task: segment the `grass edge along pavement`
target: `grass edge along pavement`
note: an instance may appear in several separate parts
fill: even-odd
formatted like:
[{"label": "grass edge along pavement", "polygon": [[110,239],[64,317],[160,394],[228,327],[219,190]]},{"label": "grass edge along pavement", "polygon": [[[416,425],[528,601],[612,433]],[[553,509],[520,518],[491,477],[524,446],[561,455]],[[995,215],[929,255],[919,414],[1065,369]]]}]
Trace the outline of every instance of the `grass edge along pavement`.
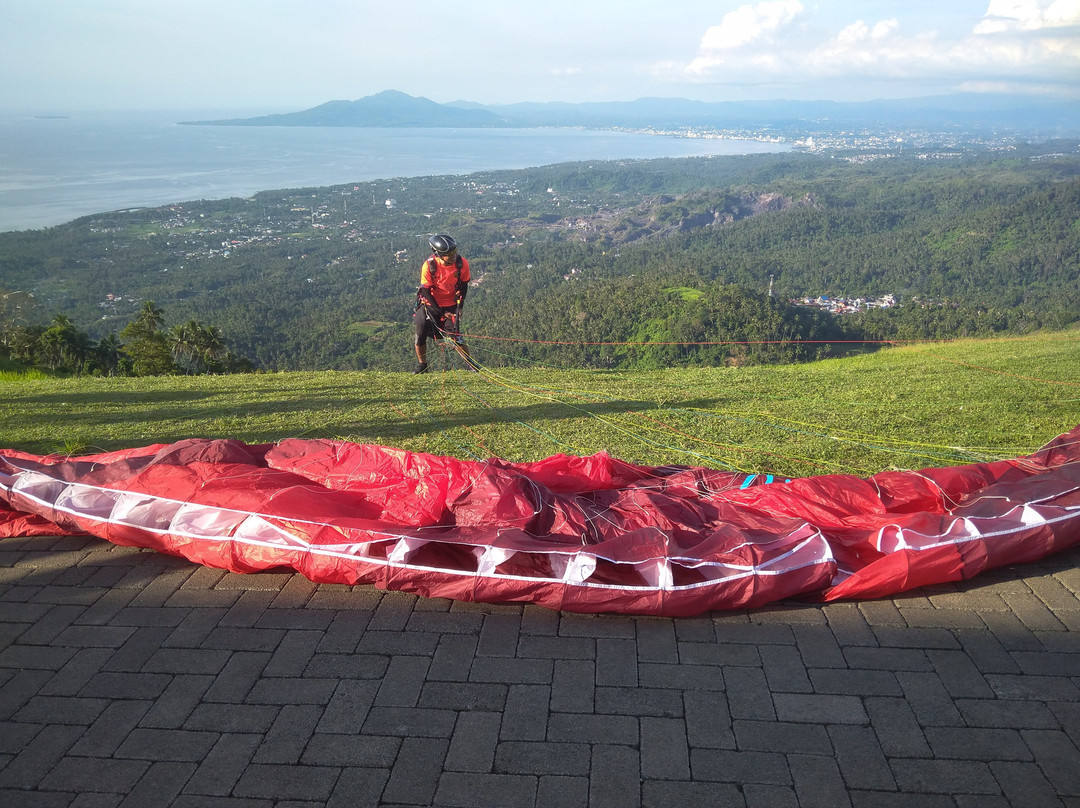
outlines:
[{"label": "grass edge along pavement", "polygon": [[406,373],[321,371],[186,377],[26,379],[0,381],[0,446],[41,454],[80,454],[194,438],[229,438],[260,444],[290,437],[338,439],[469,458],[501,457],[513,461],[537,460],[556,453],[589,454],[602,450],[628,461],[654,465],[674,463],[797,476],[837,472],[867,475],[888,468],[916,468],[982,461],[1029,453],[1080,422],[1080,330],[1018,338],[915,343],[858,356],[797,365],[638,371],[485,369],[472,375],[454,366],[419,378]]}]

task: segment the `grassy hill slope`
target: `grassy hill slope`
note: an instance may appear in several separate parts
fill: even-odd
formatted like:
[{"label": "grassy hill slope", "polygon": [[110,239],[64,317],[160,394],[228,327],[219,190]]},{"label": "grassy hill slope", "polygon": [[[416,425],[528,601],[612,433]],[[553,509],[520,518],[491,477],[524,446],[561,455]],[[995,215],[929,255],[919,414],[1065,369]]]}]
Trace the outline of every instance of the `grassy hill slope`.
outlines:
[{"label": "grassy hill slope", "polygon": [[1027,453],[1080,422],[1080,330],[1019,339],[918,343],[863,356],[791,366],[620,371],[486,370],[479,374],[465,373],[455,356],[434,357],[439,370],[424,376],[384,372],[299,372],[208,377],[37,379],[0,378],[0,446],[40,453],[78,454],[197,437],[239,439],[253,444],[295,437],[345,439],[463,457],[533,460],[559,453],[588,454],[603,450],[634,463],[702,465],[797,476],[835,472],[870,474],[886,468],[917,468],[979,461]]}]

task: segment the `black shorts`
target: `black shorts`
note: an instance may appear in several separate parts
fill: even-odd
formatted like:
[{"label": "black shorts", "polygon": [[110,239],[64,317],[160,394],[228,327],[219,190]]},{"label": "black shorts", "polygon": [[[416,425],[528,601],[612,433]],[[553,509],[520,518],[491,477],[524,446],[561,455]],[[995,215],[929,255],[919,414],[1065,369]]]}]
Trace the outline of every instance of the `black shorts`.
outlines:
[{"label": "black shorts", "polygon": [[455,331],[452,318],[447,310],[443,310],[437,315],[430,315],[423,305],[416,309],[413,316],[415,335],[415,341],[417,345],[423,344],[426,339],[441,339],[444,331]]}]

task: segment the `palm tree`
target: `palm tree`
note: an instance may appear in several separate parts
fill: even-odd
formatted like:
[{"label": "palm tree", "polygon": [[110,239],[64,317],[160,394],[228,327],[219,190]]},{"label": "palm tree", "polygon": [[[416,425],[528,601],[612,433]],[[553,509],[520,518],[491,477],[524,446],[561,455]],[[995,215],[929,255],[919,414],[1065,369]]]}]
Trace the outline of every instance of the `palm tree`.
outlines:
[{"label": "palm tree", "polygon": [[103,371],[112,376],[117,373],[124,346],[115,333],[111,333],[100,339],[96,347],[97,360]]}]

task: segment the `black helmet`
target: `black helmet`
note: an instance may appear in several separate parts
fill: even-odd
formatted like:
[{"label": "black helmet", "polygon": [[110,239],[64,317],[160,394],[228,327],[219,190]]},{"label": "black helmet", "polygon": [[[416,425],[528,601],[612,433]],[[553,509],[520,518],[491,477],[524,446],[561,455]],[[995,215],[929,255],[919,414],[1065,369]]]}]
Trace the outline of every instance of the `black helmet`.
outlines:
[{"label": "black helmet", "polygon": [[437,234],[430,237],[428,241],[431,248],[436,255],[448,255],[452,253],[457,249],[457,245],[455,241],[451,236],[444,234]]}]

